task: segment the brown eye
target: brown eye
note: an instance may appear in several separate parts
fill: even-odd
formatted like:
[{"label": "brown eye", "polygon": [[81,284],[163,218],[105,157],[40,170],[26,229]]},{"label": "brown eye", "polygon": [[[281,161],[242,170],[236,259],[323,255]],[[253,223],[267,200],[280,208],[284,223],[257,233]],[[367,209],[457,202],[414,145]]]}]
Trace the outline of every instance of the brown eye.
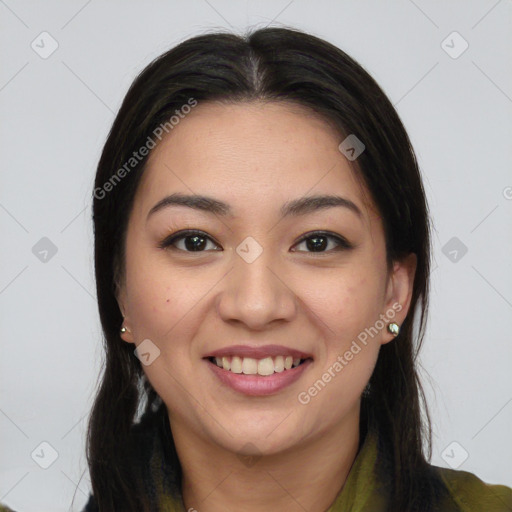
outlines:
[{"label": "brown eye", "polygon": [[218,247],[209,236],[203,232],[194,230],[188,230],[186,231],[182,231],[169,236],[162,241],[159,245],[160,248],[169,248],[186,252],[204,252],[211,249],[207,249],[209,241],[214,246],[213,250],[219,250],[214,248]]},{"label": "brown eye", "polygon": [[317,252],[317,253],[346,250],[353,248],[353,246],[340,236],[324,232],[313,232],[315,233],[310,233],[303,237],[294,247],[304,243],[307,251],[298,251],[301,252]]}]

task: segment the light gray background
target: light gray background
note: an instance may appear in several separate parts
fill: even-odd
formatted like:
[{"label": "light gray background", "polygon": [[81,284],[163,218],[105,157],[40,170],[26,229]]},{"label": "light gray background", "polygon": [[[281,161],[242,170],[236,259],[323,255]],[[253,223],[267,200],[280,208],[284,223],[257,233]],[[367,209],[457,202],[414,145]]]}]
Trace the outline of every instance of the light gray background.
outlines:
[{"label": "light gray background", "polygon": [[[1,166],[0,221],[2,237],[0,268],[1,353],[0,370],[0,500],[19,511],[81,510],[90,489],[84,453],[85,426],[102,355],[100,327],[96,309],[92,260],[91,197],[95,167],[115,114],[134,76],[153,58],[189,36],[220,27],[241,31],[247,26],[284,25],[305,29],[334,43],[356,58],[379,82],[399,111],[417,152],[435,225],[431,315],[421,362],[431,377],[425,381],[434,424],[434,464],[474,472],[485,481],[512,485],[512,379],[511,375],[512,281],[512,74],[511,70],[512,4],[511,0],[447,1],[228,1],[224,0],[162,1],[28,1],[0,0],[1,40],[0,97],[1,119]],[[58,252],[43,263],[31,250],[42,237],[50,238]],[[42,33],[46,31],[58,42],[58,49],[45,60],[31,48],[32,41],[40,52],[50,50],[51,40]],[[51,449],[39,443],[48,442],[59,456],[47,470],[37,465],[51,462]],[[451,32],[457,31],[470,47],[455,59],[465,42]],[[454,236],[458,245],[444,247]],[[463,256],[460,242],[469,250]]]}]

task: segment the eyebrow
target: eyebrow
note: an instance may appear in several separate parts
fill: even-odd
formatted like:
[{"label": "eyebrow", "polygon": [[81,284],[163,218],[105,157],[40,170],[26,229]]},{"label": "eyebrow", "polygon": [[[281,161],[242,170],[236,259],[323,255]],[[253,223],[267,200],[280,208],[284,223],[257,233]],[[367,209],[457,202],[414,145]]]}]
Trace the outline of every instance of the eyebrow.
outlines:
[{"label": "eyebrow", "polygon": [[[314,195],[300,198],[289,201],[283,204],[280,210],[282,218],[289,216],[297,216],[332,207],[343,207],[348,209],[354,213],[360,218],[362,218],[362,214],[359,208],[355,203],[348,199],[337,195]],[[200,195],[187,195],[179,193],[175,193],[162,199],[152,207],[147,216],[147,220],[152,215],[165,208],[176,206],[185,206],[189,208],[221,216],[233,215],[232,210],[230,205],[222,201],[208,196]]]}]

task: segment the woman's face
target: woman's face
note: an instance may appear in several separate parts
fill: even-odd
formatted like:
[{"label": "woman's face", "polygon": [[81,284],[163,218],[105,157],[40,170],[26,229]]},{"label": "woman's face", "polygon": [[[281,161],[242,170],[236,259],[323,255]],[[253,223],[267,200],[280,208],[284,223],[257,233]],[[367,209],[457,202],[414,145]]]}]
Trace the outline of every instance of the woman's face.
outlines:
[{"label": "woman's face", "polygon": [[[273,454],[358,423],[360,397],[373,371],[381,344],[393,340],[386,327],[392,320],[400,325],[407,314],[415,268],[413,255],[387,272],[383,225],[363,186],[357,181],[345,156],[337,149],[342,140],[329,125],[305,109],[289,103],[252,102],[227,105],[200,102],[152,152],[137,191],[127,230],[125,275],[118,298],[127,330],[122,339],[136,345],[147,377],[166,405],[172,425],[180,425],[191,435],[236,453],[251,442],[259,453]],[[183,196],[207,196],[210,200],[178,205],[164,198]],[[291,359],[305,361],[295,368],[282,369]],[[173,233],[198,229],[200,235],[183,233],[172,240]]]}]

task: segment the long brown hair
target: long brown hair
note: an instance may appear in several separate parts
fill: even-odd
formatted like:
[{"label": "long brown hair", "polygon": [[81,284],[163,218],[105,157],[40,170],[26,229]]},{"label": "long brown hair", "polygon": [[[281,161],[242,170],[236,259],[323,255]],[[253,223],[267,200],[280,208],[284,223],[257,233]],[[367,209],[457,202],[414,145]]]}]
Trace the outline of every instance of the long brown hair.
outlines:
[{"label": "long brown hair", "polygon": [[116,117],[103,150],[97,170],[93,203],[96,284],[100,316],[104,334],[105,364],[88,426],[87,453],[93,493],[100,510],[149,510],[149,498],[145,489],[137,486],[135,473],[129,458],[132,426],[140,412],[149,411],[159,398],[144,377],[140,362],[133,353],[133,346],[122,341],[118,333],[123,319],[116,300],[116,285],[123,273],[125,238],[129,213],[147,157],[143,158],[119,179],[119,171],[137,149],[143,146],[156,129],[192,98],[198,102],[216,100],[235,102],[248,100],[291,101],[311,108],[334,124],[342,135],[355,134],[367,147],[357,160],[357,172],[380,211],[384,226],[388,265],[410,253],[417,254],[417,266],[410,309],[398,335],[392,342],[382,346],[370,383],[370,391],[362,396],[361,421],[365,429],[379,432],[379,454],[391,478],[391,511],[430,511],[437,490],[443,486],[430,474],[428,460],[431,454],[431,430],[424,395],[417,375],[416,358],[423,339],[428,306],[430,255],[430,224],[427,203],[415,155],[404,127],[388,98],[368,73],[343,51],[321,39],[297,30],[267,27],[241,36],[228,33],[213,33],[190,38],[151,62],[133,82]]}]

